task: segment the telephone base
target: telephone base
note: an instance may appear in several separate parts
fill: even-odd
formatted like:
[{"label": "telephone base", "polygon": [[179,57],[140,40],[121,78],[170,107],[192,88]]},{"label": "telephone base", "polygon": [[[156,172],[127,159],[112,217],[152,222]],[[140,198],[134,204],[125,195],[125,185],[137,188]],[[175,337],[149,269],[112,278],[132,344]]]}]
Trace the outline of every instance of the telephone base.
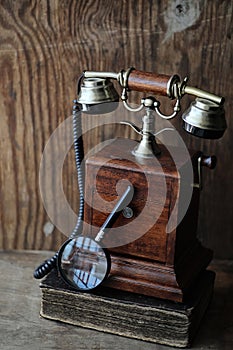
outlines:
[{"label": "telephone base", "polygon": [[191,250],[177,263],[173,266],[168,266],[154,261],[150,261],[133,257],[118,255],[111,252],[111,271],[110,275],[104,283],[105,286],[126,291],[178,302],[183,302],[188,294],[195,284],[199,274],[207,267],[212,259],[212,251],[202,247],[197,240]]},{"label": "telephone base", "polygon": [[[114,206],[113,202],[119,197],[117,187],[122,180],[126,180],[134,186],[134,196],[129,205],[134,216],[128,218],[121,213],[109,231],[104,237],[102,244],[109,249],[112,262],[110,275],[105,282],[106,286],[117,289],[175,301],[181,303],[200,273],[207,268],[212,258],[212,252],[200,244],[196,236],[198,218],[199,198],[199,189],[194,187],[186,212],[180,222],[178,221],[182,207],[179,203],[184,203],[192,184],[186,174],[191,161],[195,184],[198,176],[197,161],[201,152],[193,151],[186,152],[179,148],[168,149],[160,144],[161,154],[158,158],[144,159],[141,165],[130,150],[134,149],[138,142],[127,139],[116,139],[112,144],[105,147],[94,155],[88,158],[86,162],[85,206],[84,215],[84,234],[94,238]],[[166,230],[171,218],[175,224],[172,230]],[[176,154],[177,160],[175,165],[171,153]]]}]

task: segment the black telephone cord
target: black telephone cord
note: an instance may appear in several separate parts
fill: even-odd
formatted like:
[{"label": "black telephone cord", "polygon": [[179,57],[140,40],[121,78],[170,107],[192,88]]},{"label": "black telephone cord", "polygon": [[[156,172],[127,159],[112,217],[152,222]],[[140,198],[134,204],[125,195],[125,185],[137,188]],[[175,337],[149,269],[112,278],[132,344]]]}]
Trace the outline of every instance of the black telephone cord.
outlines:
[{"label": "black telephone cord", "polygon": [[[80,197],[79,198],[79,211],[77,220],[76,225],[73,231],[70,236],[70,238],[73,238],[82,232],[83,221],[84,209],[84,166],[83,162],[84,156],[84,151],[82,133],[81,110],[81,106],[76,99],[74,102],[72,115],[73,119],[73,128],[74,146],[75,160],[77,172],[78,184]],[[34,272],[34,278],[40,279],[47,275],[52,269],[56,267],[57,259],[59,251],[54,256],[49,259],[45,260],[42,264],[37,267]],[[81,76],[78,82],[78,91],[79,89],[82,76]]]}]

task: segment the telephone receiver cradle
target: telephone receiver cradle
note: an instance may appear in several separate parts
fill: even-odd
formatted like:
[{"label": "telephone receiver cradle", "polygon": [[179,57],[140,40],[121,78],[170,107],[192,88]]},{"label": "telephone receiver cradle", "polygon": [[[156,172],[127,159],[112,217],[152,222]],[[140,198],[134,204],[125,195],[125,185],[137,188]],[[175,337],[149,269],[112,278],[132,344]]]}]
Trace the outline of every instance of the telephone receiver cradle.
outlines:
[{"label": "telephone receiver cradle", "polygon": [[[78,98],[74,105],[74,136],[78,121],[81,128],[81,114],[106,114],[115,110],[120,99],[126,109],[135,112],[145,109],[141,130],[129,122],[121,122],[131,127],[141,136],[140,143],[127,139],[116,139],[111,145],[107,146],[85,161],[85,190],[81,178],[84,178],[80,164],[84,157],[81,137],[75,141],[75,152],[81,151],[76,158],[76,165],[79,178],[80,200],[80,211],[78,221],[71,238],[84,234],[90,237],[95,237],[109,214],[101,197],[109,204],[117,195],[116,190],[117,182],[126,178],[134,187],[134,194],[131,204],[123,209],[113,225],[114,235],[107,235],[103,241],[108,248],[112,261],[110,274],[104,281],[105,286],[130,292],[182,302],[196,278],[208,265],[212,258],[212,252],[201,245],[196,236],[198,213],[199,193],[202,186],[202,166],[212,169],[216,166],[216,156],[205,156],[202,152],[190,151],[190,157],[193,167],[194,179],[192,192],[186,213],[181,221],[168,233],[166,229],[169,218],[179,216],[179,203],[185,195],[187,185],[182,177],[182,172],[188,162],[181,152],[175,165],[171,154],[165,146],[156,144],[154,114],[165,119],[171,119],[177,116],[181,108],[182,97],[186,94],[195,95],[196,99],[182,116],[183,127],[189,134],[203,138],[217,139],[223,136],[226,128],[225,114],[223,108],[224,98],[187,85],[187,77],[182,82],[177,75],[170,76],[140,71],[133,68],[118,73],[85,71],[78,81]],[[154,96],[165,96],[176,100],[172,114],[168,116],[161,113],[159,101]],[[153,95],[142,99],[139,107],[133,109],[128,103],[128,95],[133,90]],[[35,269],[34,276],[39,279],[52,269],[59,253]],[[154,197],[147,209],[143,210],[149,190]],[[117,82],[122,90],[120,97],[114,86],[112,80]],[[120,235],[126,238],[125,244],[121,245],[116,241]],[[131,224],[137,219],[139,224],[135,225],[132,236]],[[165,182],[166,186],[165,199],[161,192]],[[140,215],[143,211],[144,217],[140,221]],[[127,151],[127,159],[123,158]],[[146,230],[147,223],[150,228]],[[61,264],[60,258],[57,264]]]}]

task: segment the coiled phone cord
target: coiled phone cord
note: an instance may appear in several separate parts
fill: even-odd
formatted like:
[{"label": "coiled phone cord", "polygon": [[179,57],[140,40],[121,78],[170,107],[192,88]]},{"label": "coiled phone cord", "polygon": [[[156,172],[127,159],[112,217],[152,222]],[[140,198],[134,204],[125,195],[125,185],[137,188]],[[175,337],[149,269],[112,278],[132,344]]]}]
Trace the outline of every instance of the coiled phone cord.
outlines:
[{"label": "coiled phone cord", "polygon": [[[81,106],[76,99],[74,101],[72,114],[73,126],[74,147],[75,159],[79,191],[79,211],[77,220],[76,225],[71,234],[69,238],[73,238],[82,232],[84,209],[84,166],[83,162],[84,156],[84,151],[82,134],[81,111]],[[46,260],[34,270],[34,278],[40,279],[47,275],[52,269],[56,267],[57,259],[59,251],[51,258]],[[78,92],[79,92],[82,76],[79,77],[78,84]]]}]

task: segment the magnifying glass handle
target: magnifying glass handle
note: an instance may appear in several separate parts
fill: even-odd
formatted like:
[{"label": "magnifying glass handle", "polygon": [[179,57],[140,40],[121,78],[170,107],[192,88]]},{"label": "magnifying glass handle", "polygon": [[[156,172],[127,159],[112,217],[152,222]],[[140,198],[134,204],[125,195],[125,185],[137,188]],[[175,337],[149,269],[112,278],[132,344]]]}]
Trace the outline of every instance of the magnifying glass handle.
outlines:
[{"label": "magnifying glass handle", "polygon": [[132,199],[134,191],[134,189],[132,185],[128,185],[126,190],[123,194],[119,200],[116,204],[112,211],[109,215],[106,220],[102,226],[95,239],[96,242],[100,242],[103,238],[107,230],[113,223],[120,214],[123,209],[127,206]]}]

